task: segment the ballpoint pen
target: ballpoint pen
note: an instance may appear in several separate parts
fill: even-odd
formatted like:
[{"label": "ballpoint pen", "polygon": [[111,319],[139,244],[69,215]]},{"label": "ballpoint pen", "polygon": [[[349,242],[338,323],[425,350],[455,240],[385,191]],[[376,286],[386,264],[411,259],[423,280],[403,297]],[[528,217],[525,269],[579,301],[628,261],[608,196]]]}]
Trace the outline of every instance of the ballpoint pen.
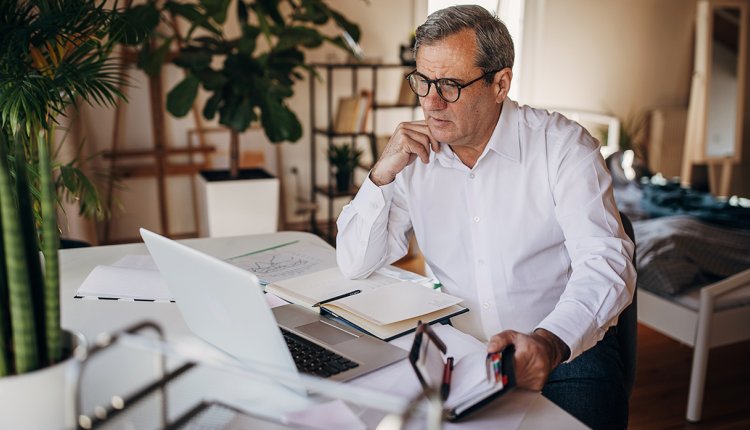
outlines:
[{"label": "ballpoint pen", "polygon": [[324,304],[340,299],[361,293],[361,290],[356,290],[337,296],[318,302],[313,305],[313,307],[319,307]]},{"label": "ballpoint pen", "polygon": [[450,387],[452,375],[453,363],[453,357],[448,357],[444,370],[443,378],[441,386],[441,397],[444,402],[447,399],[450,391]]}]

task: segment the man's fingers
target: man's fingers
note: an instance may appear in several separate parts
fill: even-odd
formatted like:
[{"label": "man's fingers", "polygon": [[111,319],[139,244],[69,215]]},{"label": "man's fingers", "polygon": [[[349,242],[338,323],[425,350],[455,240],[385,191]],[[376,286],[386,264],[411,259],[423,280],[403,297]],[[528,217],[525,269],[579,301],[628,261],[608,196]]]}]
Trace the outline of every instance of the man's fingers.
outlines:
[{"label": "man's fingers", "polygon": [[429,153],[425,145],[416,141],[412,140],[406,142],[405,148],[406,152],[417,155],[420,159],[425,164],[429,162]]},{"label": "man's fingers", "polygon": [[422,121],[421,128],[422,133],[424,133],[429,138],[429,142],[431,146],[433,151],[438,152],[440,151],[440,145],[437,139],[432,135],[431,131],[427,125],[425,121]]},{"label": "man's fingers", "polygon": [[508,330],[495,335],[490,339],[488,343],[487,348],[488,353],[499,352],[509,345],[514,343],[517,332]]},{"label": "man's fingers", "polygon": [[423,142],[431,147],[434,152],[439,152],[440,148],[439,142],[435,139],[427,125],[426,121],[422,120],[418,120],[420,121],[407,122],[399,124],[404,130],[408,130],[412,132],[408,135],[413,136],[417,133],[425,137],[424,139],[420,138],[419,141]]}]

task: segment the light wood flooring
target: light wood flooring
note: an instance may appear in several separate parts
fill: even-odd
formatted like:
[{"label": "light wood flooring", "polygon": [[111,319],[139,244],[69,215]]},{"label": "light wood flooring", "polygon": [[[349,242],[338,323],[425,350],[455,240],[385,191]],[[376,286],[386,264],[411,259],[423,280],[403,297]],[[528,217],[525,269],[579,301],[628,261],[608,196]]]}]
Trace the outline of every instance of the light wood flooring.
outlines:
[{"label": "light wood flooring", "polygon": [[[750,429],[750,341],[713,349],[710,354],[704,401],[702,421],[696,424],[688,423],[685,419],[690,370],[692,358],[692,349],[639,323],[637,377],[631,401],[629,428],[638,430],[671,429],[701,430],[706,429]],[[423,274],[423,259],[417,255],[400,261],[395,265],[411,271]]]}]

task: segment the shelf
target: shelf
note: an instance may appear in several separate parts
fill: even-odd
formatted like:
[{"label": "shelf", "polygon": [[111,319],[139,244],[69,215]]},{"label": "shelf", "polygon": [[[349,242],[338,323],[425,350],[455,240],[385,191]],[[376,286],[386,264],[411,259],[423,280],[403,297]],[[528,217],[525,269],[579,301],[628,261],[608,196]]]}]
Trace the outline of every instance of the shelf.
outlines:
[{"label": "shelf", "polygon": [[340,69],[352,69],[369,68],[373,69],[386,68],[413,68],[413,66],[395,63],[384,64],[376,63],[375,64],[371,63],[313,63],[308,65],[311,67],[321,68]]},{"label": "shelf", "polygon": [[[317,204],[317,200],[326,200],[325,204],[321,205],[323,212],[319,215],[315,210],[310,213],[311,230],[320,235],[330,243],[335,242],[334,205],[335,198],[355,196],[358,188],[342,192],[336,191],[328,163],[319,165],[320,147],[325,145],[329,148],[338,143],[336,139],[349,138],[354,145],[365,145],[362,138],[366,138],[371,161],[359,164],[358,169],[369,170],[377,158],[383,144],[374,131],[379,131],[378,122],[383,120],[390,124],[397,121],[397,117],[414,119],[414,109],[419,106],[402,76],[395,80],[395,72],[403,72],[414,66],[395,63],[388,64],[358,63],[351,64],[337,63],[313,63],[309,65],[310,115],[310,123],[312,127],[310,134],[311,192],[310,201]],[[332,125],[338,116],[334,111],[341,92],[346,84],[336,85],[339,76],[344,77],[346,83],[351,85],[348,94],[354,96],[367,89],[374,95],[378,95],[378,82],[384,75],[389,82],[400,84],[399,94],[393,99],[369,100],[370,107],[363,127],[361,122],[355,127],[338,128],[346,130],[370,130],[347,133],[335,133]],[[323,80],[321,97],[325,103],[324,109],[316,103],[316,84]],[[319,184],[318,174],[328,172],[328,184]],[[377,115],[380,109],[395,109],[396,115]],[[321,229],[318,225],[318,216],[322,217],[327,228]],[[403,95],[408,90],[409,94]]]},{"label": "shelf", "polygon": [[325,128],[314,127],[314,133],[317,134],[324,135],[330,137],[357,137],[361,136],[368,137],[374,137],[374,134],[371,132],[365,132],[343,133],[336,133]]},{"label": "shelf", "polygon": [[214,152],[216,148],[213,145],[209,146],[194,148],[165,148],[143,149],[121,149],[117,151],[105,151],[102,156],[107,159],[118,158],[137,158],[150,156],[167,155],[193,154],[195,153],[206,154]]},{"label": "shelf", "polygon": [[[119,165],[113,168],[113,172],[120,178],[144,178],[157,176],[160,171],[158,165],[153,163],[147,163],[145,164],[137,164]],[[205,163],[171,163],[163,165],[163,173],[167,175],[193,175],[197,174],[206,167]]]},{"label": "shelf", "polygon": [[343,197],[350,197],[356,195],[360,187],[354,187],[347,191],[338,191],[335,186],[331,185],[332,186],[320,185],[315,185],[315,191],[320,194],[326,195],[332,198]]},{"label": "shelf", "polygon": [[412,109],[420,107],[418,104],[409,104],[387,103],[375,103],[377,104],[373,104],[372,108],[373,110],[380,109],[387,109],[404,108],[408,108]]}]

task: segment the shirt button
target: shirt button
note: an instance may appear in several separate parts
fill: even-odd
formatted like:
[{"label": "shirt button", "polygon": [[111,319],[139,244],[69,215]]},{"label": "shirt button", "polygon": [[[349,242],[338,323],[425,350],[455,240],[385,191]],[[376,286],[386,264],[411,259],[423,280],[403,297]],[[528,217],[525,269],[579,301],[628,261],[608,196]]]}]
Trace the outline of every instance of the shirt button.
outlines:
[{"label": "shirt button", "polygon": [[482,305],[483,309],[487,310],[485,309],[489,309],[490,306],[488,302],[487,304],[486,302]]},{"label": "shirt button", "polygon": [[479,259],[478,262],[480,265],[484,265],[484,261],[483,259]]},{"label": "shirt button", "polygon": [[474,222],[477,223],[481,220],[480,219],[478,216],[475,216],[473,219]]},{"label": "shirt button", "polygon": [[475,177],[475,174],[473,173],[472,173],[468,176],[472,179],[476,178]]},{"label": "shirt button", "polygon": [[373,202],[370,205],[372,209],[377,209],[379,205],[377,203]]}]

